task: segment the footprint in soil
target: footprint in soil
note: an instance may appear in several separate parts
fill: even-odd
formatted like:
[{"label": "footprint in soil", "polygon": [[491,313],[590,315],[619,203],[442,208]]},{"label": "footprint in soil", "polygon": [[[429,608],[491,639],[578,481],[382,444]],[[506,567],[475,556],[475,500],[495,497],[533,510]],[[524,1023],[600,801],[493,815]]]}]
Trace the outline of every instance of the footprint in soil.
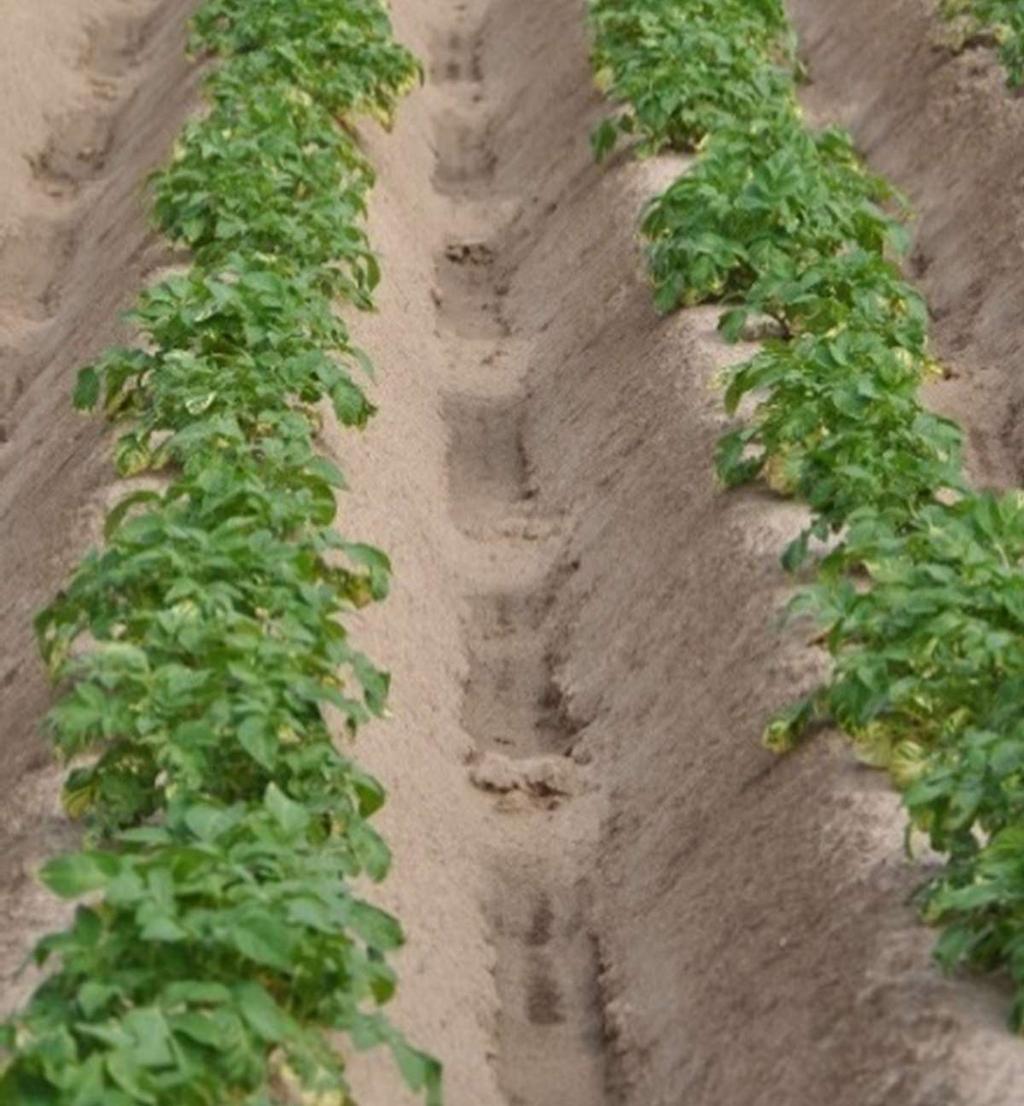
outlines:
[{"label": "footprint in soil", "polygon": [[565,1016],[562,1010],[562,997],[560,991],[553,978],[553,967],[546,957],[537,956],[532,964],[527,996],[527,1017],[532,1025],[558,1025],[565,1023]]},{"label": "footprint in soil", "polygon": [[494,252],[486,243],[480,242],[449,243],[445,251],[445,258],[455,264],[461,264],[488,265],[494,262]]},{"label": "footprint in soil", "polygon": [[552,936],[552,929],[555,918],[550,899],[547,894],[542,893],[539,897],[537,905],[534,911],[531,927],[528,936],[528,943],[533,946],[542,947],[550,941]]}]

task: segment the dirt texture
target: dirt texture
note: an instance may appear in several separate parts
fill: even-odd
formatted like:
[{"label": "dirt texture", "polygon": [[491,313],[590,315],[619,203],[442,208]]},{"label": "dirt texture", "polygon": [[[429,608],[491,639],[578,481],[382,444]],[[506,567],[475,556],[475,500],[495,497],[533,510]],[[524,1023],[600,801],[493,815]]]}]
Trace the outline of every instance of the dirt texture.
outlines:
[{"label": "dirt texture", "polygon": [[[401,31],[432,59],[429,86],[408,105],[397,136],[373,148],[384,171],[373,215],[391,281],[366,339],[383,366],[382,416],[347,463],[358,491],[349,513],[397,554],[399,595],[369,629],[395,670],[397,697],[390,735],[363,747],[383,776],[401,786],[387,816],[400,861],[389,890],[411,933],[398,1016],[446,1061],[453,1103],[735,1105],[1011,1103],[1024,1071],[1024,1055],[1002,1023],[1006,995],[997,987],[942,979],[929,960],[931,940],[906,900],[924,872],[904,860],[899,805],[883,778],[859,767],[835,737],[779,762],[757,745],[765,714],[806,687],[821,660],[799,637],[779,630],[775,617],[787,594],[777,553],[803,522],[799,509],[754,491],[724,495],[715,488],[709,459],[721,424],[715,374],[736,353],[717,340],[714,310],[656,318],[634,229],[641,204],[682,167],[672,160],[594,167],[586,136],[603,109],[590,81],[580,4],[482,0],[397,10]],[[398,1092],[375,1090],[369,1100],[390,1103]]]},{"label": "dirt texture", "polygon": [[130,305],[148,273],[167,263],[167,249],[149,225],[143,180],[165,155],[194,101],[199,74],[184,57],[185,22],[195,0],[0,0],[0,264],[0,777],[3,781],[0,827],[0,1008],[10,1008],[26,994],[31,977],[14,978],[30,941],[63,913],[32,877],[39,860],[73,837],[55,798],[61,775],[38,728],[51,696],[33,641],[32,617],[54,594],[95,536],[106,505],[116,493],[108,455],[108,439],[99,420],[82,418],[71,410],[70,393],[78,367],[123,333],[118,314]]},{"label": "dirt texture", "polygon": [[950,26],[940,17],[938,0],[787,0],[811,73],[803,98],[813,115],[848,126],[871,165],[894,181],[910,199],[916,215],[910,273],[929,300],[937,352],[949,369],[948,379],[929,388],[931,404],[960,421],[967,431],[972,473],[978,484],[1002,487],[1024,483],[1024,333],[1019,322],[1024,291],[1024,99],[1006,88],[1005,73],[992,49],[978,45],[954,54]]},{"label": "dirt texture", "polygon": [[[1003,1106],[1023,1099],[1024,1047],[1004,1030],[1007,995],[995,984],[944,980],[929,961],[931,938],[906,900],[925,870],[905,861],[899,803],[882,777],[857,766],[838,738],[827,735],[783,761],[758,746],[764,717],[810,684],[821,658],[775,617],[788,594],[777,553],[803,523],[802,510],[756,490],[721,493],[711,475],[712,446],[723,425],[715,375],[737,355],[716,337],[714,309],[656,316],[635,227],[641,205],[683,167],[671,159],[594,166],[587,135],[605,109],[591,79],[580,0],[395,0],[397,32],[429,63],[427,84],[407,101],[393,135],[367,128],[363,139],[379,171],[370,228],[386,270],[379,311],[353,323],[379,367],[378,416],[364,435],[325,433],[354,490],[343,498],[345,532],[387,548],[397,568],[393,597],[353,620],[358,643],[394,672],[392,719],[359,738],[359,757],[390,789],[381,825],[395,852],[395,872],[375,897],[402,917],[408,934],[394,1019],[445,1062],[448,1106]],[[32,730],[47,704],[26,621],[87,543],[107,476],[99,428],[66,413],[73,365],[107,336],[128,287],[163,259],[142,228],[138,183],[187,108],[196,77],[180,60],[181,3],[149,3],[143,51],[123,86],[104,171],[76,187],[77,248],[53,266],[64,294],[46,323],[1,317],[24,385],[0,466],[4,543],[0,594],[6,799],[0,913],[12,960],[48,918],[25,873],[66,831],[42,804],[54,775]],[[794,4],[808,41],[815,114],[854,123],[872,158],[928,208],[919,237],[925,286],[940,305],[939,342],[956,353],[957,380],[937,386],[938,401],[966,412],[982,445],[1006,416],[1009,366],[987,359],[991,335],[953,293],[972,236],[998,222],[967,159],[976,123],[950,92],[949,153],[922,184],[889,145],[909,142],[907,57],[940,61],[924,43],[930,23],[899,52],[883,31],[892,3]],[[382,1055],[354,1058],[354,1080],[364,1106],[411,1103]],[[971,95],[995,114],[1018,111],[989,74]],[[993,480],[1009,477],[1001,444],[976,456]],[[1011,296],[1010,276],[994,267],[992,297]],[[842,75],[858,51],[871,79]],[[997,339],[1012,349],[1015,326],[1007,315]]]}]

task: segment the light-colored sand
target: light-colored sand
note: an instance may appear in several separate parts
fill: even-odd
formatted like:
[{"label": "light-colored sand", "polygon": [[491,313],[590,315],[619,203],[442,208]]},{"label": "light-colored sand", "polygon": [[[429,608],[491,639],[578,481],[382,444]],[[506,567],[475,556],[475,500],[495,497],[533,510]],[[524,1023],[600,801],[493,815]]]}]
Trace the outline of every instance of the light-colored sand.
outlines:
[{"label": "light-colored sand", "polygon": [[[779,631],[773,617],[787,595],[776,555],[802,513],[757,491],[725,495],[714,488],[709,459],[722,420],[712,378],[728,358],[708,310],[655,317],[634,224],[643,200],[680,168],[672,162],[592,164],[586,134],[603,109],[591,83],[578,0],[398,0],[398,31],[429,63],[429,84],[407,102],[394,135],[365,134],[381,176],[371,215],[386,274],[378,313],[356,324],[380,368],[380,415],[363,438],[326,434],[354,489],[343,501],[346,531],[389,549],[397,568],[394,596],[358,617],[358,641],[394,671],[393,719],[361,737],[359,757],[386,781],[392,797],[381,822],[396,852],[395,872],[378,897],[401,916],[409,934],[395,1019],[446,1062],[449,1106],[1002,1106],[1024,1100],[1024,1048],[1002,1028],[1006,996],[992,985],[942,981],[929,962],[930,938],[904,900],[922,873],[904,862],[898,805],[882,778],[856,767],[840,742],[826,738],[784,762],[759,749],[763,717],[806,685],[819,661],[797,633]],[[4,548],[3,601],[5,766],[15,817],[5,830],[19,864],[59,829],[25,808],[48,779],[29,736],[45,700],[22,621],[82,547],[104,470],[88,423],[74,440],[64,406],[75,348],[44,366],[17,422],[18,453],[0,453],[0,501],[17,525],[18,542]],[[136,73],[155,130],[130,167],[103,186],[138,249],[143,243],[133,205],[145,155],[154,158],[189,94],[171,35]],[[124,281],[98,302],[85,279],[68,288],[52,327],[77,317],[78,350],[105,335]],[[11,948],[23,943],[46,912],[9,874],[0,885]],[[409,1100],[381,1056],[353,1064],[365,1106],[399,1106]],[[822,78],[818,111],[833,105]]]},{"label": "light-colored sand", "polygon": [[73,112],[77,112],[104,81],[104,75],[90,71],[87,63],[93,38],[90,29],[126,10],[126,4],[117,0],[36,0],[32,4],[16,0],[1,0],[0,21],[4,33],[0,39],[0,96],[6,108],[0,117],[0,198],[0,235],[5,237],[18,229],[25,219],[37,215],[42,205],[39,186],[32,163],[38,159],[55,122]]},{"label": "light-colored sand", "polygon": [[941,45],[949,39],[948,25],[937,15],[938,0],[788,0],[812,67],[812,80],[803,97],[813,112],[848,125],[875,167],[900,184],[918,214],[911,272],[929,299],[937,350],[954,375],[930,389],[930,403],[956,417],[968,430],[972,470],[980,483],[1004,486],[1024,484],[1024,330],[1021,326],[1024,274],[1024,99],[1005,89],[1005,74],[991,49],[972,48],[956,57]]},{"label": "light-colored sand", "polygon": [[37,729],[51,698],[33,642],[32,617],[52,596],[93,537],[112,483],[102,426],[71,411],[70,392],[78,367],[120,334],[119,312],[130,305],[148,272],[165,261],[166,250],[148,226],[143,183],[147,172],[165,155],[194,98],[197,75],[184,59],[184,22],[193,0],[4,0],[0,5],[0,92],[4,108],[0,122],[0,777],[3,781],[0,823],[0,1004],[6,1008],[26,991],[27,981],[11,982],[30,938],[56,916],[55,906],[30,877],[37,862],[70,836],[52,801],[59,774]]},{"label": "light-colored sand", "polygon": [[[397,553],[399,593],[371,629],[396,669],[396,716],[387,743],[363,746],[399,791],[387,817],[400,852],[393,893],[413,937],[399,1011],[447,1059],[453,1103],[492,1102],[494,1077],[510,1103],[583,1104],[940,1104],[1011,1103],[1024,1071],[1024,1053],[1002,1026],[1005,995],[990,987],[942,981],[929,961],[930,938],[905,901],[921,874],[903,861],[901,815],[884,779],[855,766],[839,742],[826,740],[781,763],[757,746],[764,714],[804,687],[817,661],[799,637],[777,633],[773,618],[786,593],[776,558],[800,511],[754,492],[725,496],[714,490],[709,459],[721,419],[711,380],[728,355],[714,335],[714,311],[655,318],[633,229],[640,206],[679,166],[620,162],[605,171],[592,166],[585,135],[602,108],[589,82],[578,4],[495,0],[399,12],[408,37],[431,46],[433,83],[408,106],[397,139],[374,145],[384,170],[374,216],[391,280],[367,339],[383,367],[382,419],[349,457],[358,519]],[[481,754],[530,758],[567,751],[577,783],[571,799],[470,793],[462,760]],[[466,681],[461,702],[451,677]]]}]

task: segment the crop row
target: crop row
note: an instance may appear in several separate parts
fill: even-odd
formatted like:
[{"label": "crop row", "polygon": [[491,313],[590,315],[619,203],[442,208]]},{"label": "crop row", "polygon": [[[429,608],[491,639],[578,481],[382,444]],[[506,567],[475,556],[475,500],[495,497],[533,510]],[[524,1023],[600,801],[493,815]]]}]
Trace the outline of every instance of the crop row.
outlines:
[{"label": "crop row", "polygon": [[382,0],[207,0],[194,19],[192,49],[221,59],[206,86],[207,109],[187,126],[169,163],[153,180],[157,222],[174,243],[190,251],[192,263],[146,289],[131,316],[139,343],[109,350],[80,374],[74,400],[81,409],[100,407],[123,428],[115,449],[117,471],[132,487],[107,518],[103,547],[89,554],[37,625],[43,656],[64,691],[47,724],[60,756],[74,764],[63,793],[66,808],[85,823],[84,849],[48,862],[41,876],[55,893],[79,904],[69,927],[40,941],[34,959],[47,973],[28,1005],[1,1029],[0,1103],[6,1106],[258,1106],[297,1101],[333,1106],[351,1103],[337,1033],[355,1047],[389,1046],[409,1086],[439,1103],[439,1064],[410,1046],[379,1010],[396,987],[388,956],[403,940],[397,921],[362,898],[355,887],[386,875],[390,853],[370,821],[384,800],[383,788],[338,748],[328,723],[332,712],[351,732],[384,709],[389,678],[351,644],[341,618],[387,594],[390,566],[382,551],[344,539],[334,526],[342,472],[316,448],[326,404],[345,426],[361,427],[374,412],[360,382],[372,368],[335,309],[340,301],[369,309],[380,272],[362,224],[373,174],[349,127],[362,114],[389,125],[398,98],[420,78],[418,63],[394,39]]},{"label": "crop row", "polygon": [[1024,1022],[1024,500],[1017,491],[998,496],[970,491],[961,472],[961,430],[922,406],[918,386],[936,367],[928,348],[926,306],[897,264],[907,241],[900,197],[862,165],[846,132],[806,128],[796,97],[800,71],[782,0],[590,0],[595,67],[617,110],[594,134],[595,151],[604,157],[624,133],[646,152],[668,149],[697,153],[693,166],[650,204],[642,221],[659,309],[709,302],[722,303],[721,332],[731,341],[748,332],[747,319],[768,317],[777,334],[727,375],[724,402],[733,415],[744,398],[753,412],[720,441],[715,462],[729,487],[757,479],[810,505],[810,524],[783,552],[785,566],[814,573],[794,601],[794,611],[817,619],[833,661],[831,676],[815,693],[773,718],[765,734],[770,748],[789,749],[815,724],[838,722],[867,763],[887,768],[902,791],[912,824],[947,859],[943,871],[920,892],[926,918],[944,927],[937,954],[948,968],[961,963],[1010,972],[1018,988],[1011,1021]]}]

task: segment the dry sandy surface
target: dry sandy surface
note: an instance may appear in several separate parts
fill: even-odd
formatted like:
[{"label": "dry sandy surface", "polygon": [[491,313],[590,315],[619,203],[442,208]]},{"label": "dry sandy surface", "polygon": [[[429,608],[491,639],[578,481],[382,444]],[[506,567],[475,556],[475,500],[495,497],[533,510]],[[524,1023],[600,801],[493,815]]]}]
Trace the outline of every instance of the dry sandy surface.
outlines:
[{"label": "dry sandy surface", "polygon": [[954,57],[943,45],[950,33],[936,13],[937,0],[787,0],[812,69],[805,100],[813,112],[849,127],[874,167],[898,183],[911,200],[918,217],[910,272],[928,297],[938,353],[950,367],[950,378],[930,390],[933,405],[954,415],[968,429],[973,473],[980,484],[1002,486],[1024,484],[1024,329],[1021,325],[1024,275],[1024,99],[1007,91],[1004,73],[991,49],[974,48]]},{"label": "dry sandy surface", "polygon": [[[371,215],[386,274],[379,312],[356,323],[380,368],[379,417],[363,437],[327,435],[355,490],[345,500],[346,530],[391,552],[398,572],[393,598],[358,618],[359,642],[394,671],[393,719],[362,737],[359,755],[390,787],[383,823],[397,855],[394,875],[380,894],[409,931],[394,1017],[445,1062],[449,1106],[1008,1106],[1024,1099],[1024,1048],[1002,1026],[1007,996],[997,985],[943,980],[928,960],[931,939],[905,901],[922,874],[902,857],[902,817],[887,785],[826,736],[791,758],[776,761],[757,744],[764,717],[812,681],[819,657],[774,617],[788,594],[776,555],[801,524],[801,511],[754,490],[726,495],[714,488],[709,458],[722,424],[714,374],[735,354],[716,339],[714,310],[656,317],[634,228],[641,204],[680,167],[668,161],[594,166],[586,135],[603,110],[590,79],[580,0],[395,0],[397,30],[428,62],[427,86],[409,99],[394,135],[365,135],[381,176]],[[44,898],[28,890],[27,870],[66,831],[43,804],[53,778],[33,731],[46,701],[26,621],[80,553],[107,492],[100,431],[66,414],[74,364],[111,333],[116,307],[162,256],[143,228],[138,185],[186,111],[196,81],[180,60],[182,3],[64,2],[82,15],[48,105],[27,132],[0,135],[45,168],[1,178],[21,213],[0,254],[4,288],[30,257],[45,270],[0,317],[3,375],[8,443],[0,448],[3,836],[0,897],[5,972],[48,917]],[[935,398],[970,422],[979,472],[995,483],[1014,479],[1007,408],[1019,391],[1011,370],[1022,332],[1008,311],[1020,270],[1013,193],[1018,155],[1005,152],[1020,113],[980,55],[955,60],[926,46],[932,28],[918,2],[795,3],[816,81],[807,92],[816,114],[851,122],[875,162],[909,188],[923,210],[916,265],[941,314],[938,337],[957,374]],[[148,15],[101,116],[111,122],[98,165],[70,152],[54,123],[91,92],[85,27],[129,10]],[[382,1057],[355,1061],[364,1106],[407,1103]],[[64,220],[72,229],[63,256],[48,236]]]},{"label": "dry sandy surface", "polygon": [[194,101],[198,75],[184,58],[185,20],[195,0],[0,0],[0,255],[0,774],[4,789],[0,805],[0,1004],[7,1008],[23,996],[29,981],[13,978],[31,938],[58,915],[54,903],[31,878],[38,861],[70,836],[53,800],[59,778],[38,728],[51,696],[33,645],[32,616],[51,598],[93,537],[112,488],[104,431],[97,421],[76,416],[68,402],[77,367],[120,335],[119,317],[153,269],[166,263],[166,248],[149,227],[144,199],[144,176],[163,158]]}]

